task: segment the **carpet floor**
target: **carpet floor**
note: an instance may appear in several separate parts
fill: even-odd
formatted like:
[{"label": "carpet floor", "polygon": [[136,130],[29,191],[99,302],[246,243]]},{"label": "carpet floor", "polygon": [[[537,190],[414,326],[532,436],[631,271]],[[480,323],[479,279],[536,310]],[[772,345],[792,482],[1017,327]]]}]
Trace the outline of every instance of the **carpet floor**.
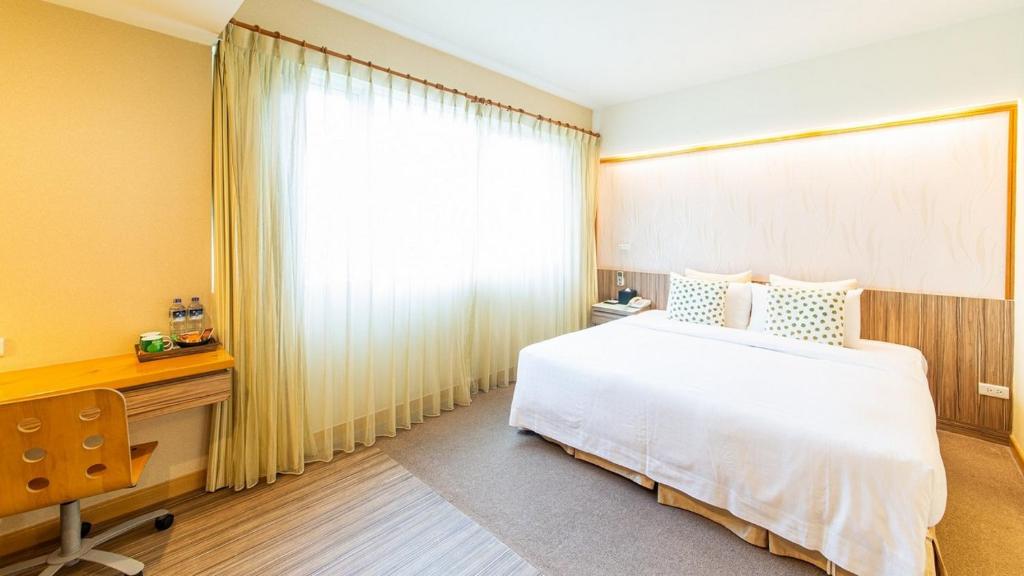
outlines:
[{"label": "carpet floor", "polygon": [[[400,433],[396,438],[379,440],[376,445],[535,566],[549,575],[748,575],[822,575],[809,564],[773,555],[746,543],[713,522],[693,514],[658,504],[654,493],[616,475],[567,456],[561,449],[533,434],[517,431],[507,425],[512,387],[476,396],[471,407],[461,408]],[[1006,447],[942,431],[940,438],[949,484],[949,505],[937,532],[946,567],[953,576],[1024,574],[1024,480]]]}]

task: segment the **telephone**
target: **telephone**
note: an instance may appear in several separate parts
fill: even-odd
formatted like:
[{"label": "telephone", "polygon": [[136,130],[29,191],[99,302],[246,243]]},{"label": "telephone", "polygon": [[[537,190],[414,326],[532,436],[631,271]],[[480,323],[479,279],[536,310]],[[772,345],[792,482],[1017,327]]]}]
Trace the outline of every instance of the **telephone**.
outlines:
[{"label": "telephone", "polygon": [[642,298],[638,296],[632,298],[626,305],[631,308],[642,309],[651,306],[651,300]]}]

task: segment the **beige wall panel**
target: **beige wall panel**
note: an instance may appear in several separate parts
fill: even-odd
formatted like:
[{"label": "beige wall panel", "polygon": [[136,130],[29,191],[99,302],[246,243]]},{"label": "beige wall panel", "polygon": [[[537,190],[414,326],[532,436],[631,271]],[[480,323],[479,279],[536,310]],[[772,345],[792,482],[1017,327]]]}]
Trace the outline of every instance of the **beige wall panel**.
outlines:
[{"label": "beige wall panel", "polygon": [[696,269],[725,272],[753,269],[756,276],[776,273],[812,281],[856,277],[863,286],[880,289],[998,299],[1005,294],[1009,111],[912,125],[600,165],[598,262],[600,267],[650,271]]}]

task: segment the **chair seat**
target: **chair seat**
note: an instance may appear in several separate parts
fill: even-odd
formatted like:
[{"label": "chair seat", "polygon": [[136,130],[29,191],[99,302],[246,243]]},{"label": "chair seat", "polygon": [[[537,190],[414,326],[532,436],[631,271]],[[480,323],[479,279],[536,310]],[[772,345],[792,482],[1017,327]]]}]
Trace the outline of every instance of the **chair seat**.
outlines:
[{"label": "chair seat", "polygon": [[156,449],[158,442],[155,441],[131,446],[131,486],[137,485],[145,466]]}]

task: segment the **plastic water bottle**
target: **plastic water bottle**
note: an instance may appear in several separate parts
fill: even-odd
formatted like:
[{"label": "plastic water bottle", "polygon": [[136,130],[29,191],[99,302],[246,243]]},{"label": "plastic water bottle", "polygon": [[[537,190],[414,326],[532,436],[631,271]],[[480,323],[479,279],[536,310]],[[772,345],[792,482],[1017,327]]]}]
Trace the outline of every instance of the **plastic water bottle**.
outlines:
[{"label": "plastic water bottle", "polygon": [[198,296],[193,296],[187,310],[188,321],[187,322],[187,331],[202,332],[204,328],[204,308]]},{"label": "plastic water bottle", "polygon": [[174,298],[173,302],[169,309],[169,334],[172,339],[175,339],[183,333],[187,331],[187,309],[182,303],[181,298]]}]

